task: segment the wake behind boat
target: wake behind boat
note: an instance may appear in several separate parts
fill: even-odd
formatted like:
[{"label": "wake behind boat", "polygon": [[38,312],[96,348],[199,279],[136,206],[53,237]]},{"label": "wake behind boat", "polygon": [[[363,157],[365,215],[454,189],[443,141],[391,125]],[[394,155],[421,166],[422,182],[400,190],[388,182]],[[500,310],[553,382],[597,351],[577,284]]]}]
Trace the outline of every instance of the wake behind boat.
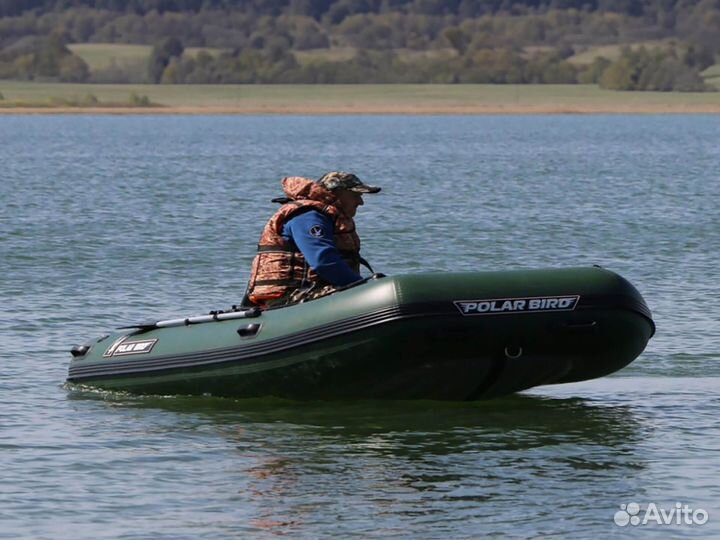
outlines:
[{"label": "wake behind boat", "polygon": [[271,396],[294,399],[411,399],[476,400],[506,395],[540,385],[588,380],[618,371],[639,356],[656,330],[651,315],[641,295],[627,280],[608,270],[596,267],[498,272],[424,273],[369,279],[353,287],[319,299],[279,309],[237,309],[200,316],[132,325],[72,350],[68,382],[102,388],[146,394],[196,394],[242,398]]}]

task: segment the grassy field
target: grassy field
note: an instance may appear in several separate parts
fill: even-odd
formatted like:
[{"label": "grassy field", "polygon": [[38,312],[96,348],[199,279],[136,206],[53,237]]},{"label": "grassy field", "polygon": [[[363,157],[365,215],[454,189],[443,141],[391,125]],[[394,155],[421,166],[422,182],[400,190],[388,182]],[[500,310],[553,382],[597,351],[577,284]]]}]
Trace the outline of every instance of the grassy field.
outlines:
[{"label": "grassy field", "polygon": [[131,95],[145,96],[152,102],[168,108],[168,112],[305,113],[311,114],[334,113],[399,113],[418,114],[441,113],[544,112],[720,112],[720,93],[673,93],[604,91],[593,85],[106,85],[39,83],[0,81],[0,92],[5,97],[0,103],[0,110],[19,105],[31,107],[35,104],[46,107],[53,100],[81,101],[90,94],[102,103],[128,103]]},{"label": "grassy field", "polygon": [[[152,51],[152,47],[147,45],[115,44],[93,43],[85,43],[81,44],[72,44],[68,46],[70,50],[84,60],[88,65],[91,71],[95,71],[108,68],[114,63],[119,66],[131,64],[146,64]],[[192,48],[190,47],[184,50],[184,55],[191,56],[196,56],[201,50],[213,55],[221,54],[222,49],[204,48]]]},{"label": "grassy field", "polygon": [[115,44],[92,44],[77,44],[69,45],[70,50],[85,61],[91,71],[95,71],[107,68],[114,62],[118,65],[126,65],[129,63],[147,63],[152,47],[143,45]]},{"label": "grassy field", "polygon": [[706,82],[714,85],[720,89],[720,64],[716,64],[708,68],[701,73]]}]

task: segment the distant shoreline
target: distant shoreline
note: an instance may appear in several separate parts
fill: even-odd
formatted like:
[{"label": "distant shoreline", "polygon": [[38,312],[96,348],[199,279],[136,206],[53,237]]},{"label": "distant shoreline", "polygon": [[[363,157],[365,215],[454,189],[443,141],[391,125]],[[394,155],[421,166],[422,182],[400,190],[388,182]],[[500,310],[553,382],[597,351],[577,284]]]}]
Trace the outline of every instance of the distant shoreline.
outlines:
[{"label": "distant shoreline", "polygon": [[16,114],[213,115],[509,115],[560,114],[720,114],[720,93],[623,92],[603,90],[594,85],[174,85],[104,85],[0,81],[0,91],[4,98],[0,103],[0,115]]},{"label": "distant shoreline", "polygon": [[364,105],[342,106],[248,106],[174,106],[152,107],[34,107],[0,108],[0,115],[175,115],[315,115],[319,116],[328,115],[582,115],[605,114],[720,114],[720,105],[695,104],[693,105],[636,105],[620,106],[610,105],[584,106],[570,105],[530,105],[526,106],[510,105],[456,106],[386,106]]}]

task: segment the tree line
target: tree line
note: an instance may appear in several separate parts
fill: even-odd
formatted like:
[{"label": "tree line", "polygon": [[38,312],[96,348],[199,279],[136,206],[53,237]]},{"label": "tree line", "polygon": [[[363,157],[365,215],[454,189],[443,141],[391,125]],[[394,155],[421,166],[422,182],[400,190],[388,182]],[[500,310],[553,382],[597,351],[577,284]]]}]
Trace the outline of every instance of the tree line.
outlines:
[{"label": "tree line", "polygon": [[[720,51],[720,0],[592,0],[580,3],[570,0],[470,0],[243,0],[22,0],[0,0],[0,78],[78,82],[241,83],[595,83],[607,88],[634,90],[708,90],[700,75]],[[70,43],[141,43],[154,47],[147,65],[115,65],[92,73],[84,62],[67,47]],[[593,45],[671,39],[669,44],[653,48],[628,48],[615,60],[599,58],[589,65],[578,65],[567,59]],[[312,61],[301,61],[301,52],[339,50],[355,52],[341,61],[320,54]],[[217,53],[182,54],[187,47],[217,48]]]},{"label": "tree line", "polygon": [[556,9],[565,10],[573,9],[588,12],[614,12],[637,17],[658,18],[664,16],[673,17],[682,10],[691,10],[707,0],[580,0],[0,0],[0,17],[12,17],[28,12],[40,13],[64,11],[70,8],[84,8],[121,13],[143,15],[151,12],[166,13],[199,13],[205,11],[243,12],[257,16],[304,15],[337,23],[347,16],[367,13],[384,14],[395,12],[413,15],[447,15],[470,18],[503,13],[519,15]]},{"label": "tree line", "polygon": [[404,59],[392,51],[360,51],[348,60],[300,65],[293,55],[281,50],[274,52],[239,50],[216,56],[201,52],[195,57],[184,57],[179,41],[172,39],[154,48],[149,65],[151,80],[162,84],[287,83],[402,83],[549,84],[597,83],[603,88],[616,90],[701,91],[709,90],[699,73],[715,61],[707,51],[691,47],[680,52],[676,47],[624,49],[616,61],[599,58],[589,65],[580,67],[570,63],[560,50],[538,53],[528,57],[508,48],[479,50],[447,58],[420,57],[413,60]]},{"label": "tree line", "polygon": [[[153,45],[163,38],[180,37],[188,47],[237,48],[263,48],[278,46],[299,50],[333,47],[353,47],[365,49],[385,49],[402,48],[421,50],[448,47],[450,29],[453,43],[475,48],[491,46],[581,46],[674,38],[703,45],[720,53],[720,2],[716,0],[666,0],[645,5],[639,0],[605,0],[602,5],[615,6],[619,9],[591,9],[593,1],[579,3],[567,0],[553,0],[552,4],[563,6],[549,8],[540,0],[532,8],[525,2],[516,2],[472,0],[470,15],[461,15],[463,2],[420,0],[410,3],[399,0],[383,0],[391,6],[439,5],[456,6],[457,10],[392,10],[378,12],[360,8],[378,4],[373,0],[342,0],[323,2],[304,0],[290,0],[239,2],[237,9],[210,9],[215,2],[206,0],[208,7],[197,11],[130,10],[133,2],[117,2],[128,5],[127,9],[114,10],[84,5],[110,6],[114,2],[97,0],[90,2],[67,0],[46,3],[65,9],[16,11],[8,8],[15,0],[0,1],[0,48],[5,48],[23,38],[48,36],[52,32],[62,33],[70,43],[127,43]],[[272,14],[250,9],[255,4],[285,4],[292,6]],[[319,19],[300,6],[320,6],[325,4],[330,6]],[[478,7],[489,5],[511,5],[509,9],[485,12]],[[141,2],[136,4],[163,6],[162,0]],[[342,9],[343,16],[331,17],[335,9]],[[19,5],[38,3],[16,0]]]}]

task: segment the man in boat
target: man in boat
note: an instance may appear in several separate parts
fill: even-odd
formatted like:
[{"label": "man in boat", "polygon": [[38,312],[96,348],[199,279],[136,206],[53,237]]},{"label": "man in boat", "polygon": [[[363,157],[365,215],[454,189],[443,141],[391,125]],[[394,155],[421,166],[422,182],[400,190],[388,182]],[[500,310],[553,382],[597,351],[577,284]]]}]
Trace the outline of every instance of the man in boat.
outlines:
[{"label": "man in boat", "polygon": [[286,177],[281,182],[285,197],[272,200],[283,204],[268,222],[263,230],[252,266],[245,303],[266,307],[288,305],[313,299],[332,293],[337,289],[361,280],[360,264],[370,267],[360,255],[360,240],[355,229],[354,217],[358,207],[364,204],[362,194],[379,192],[382,188],[366,185],[354,174],[340,171],[326,173],[317,181],[302,177]]}]

